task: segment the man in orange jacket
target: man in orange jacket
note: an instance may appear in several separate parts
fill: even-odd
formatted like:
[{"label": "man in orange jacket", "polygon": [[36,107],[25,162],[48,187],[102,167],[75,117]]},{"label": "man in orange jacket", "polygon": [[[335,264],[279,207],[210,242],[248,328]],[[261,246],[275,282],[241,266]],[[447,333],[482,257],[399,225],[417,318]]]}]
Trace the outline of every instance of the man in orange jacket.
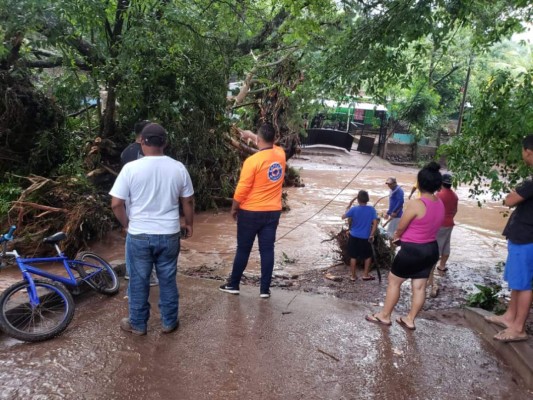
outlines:
[{"label": "man in orange jacket", "polygon": [[231,211],[232,217],[237,220],[237,250],[234,260],[232,272],[227,284],[220,286],[220,290],[232,294],[238,295],[241,277],[247,265],[250,253],[256,236],[258,237],[261,265],[260,298],[270,298],[270,286],[274,263],[274,243],[282,207],[281,203],[282,189],[286,164],[285,152],[281,147],[274,145],[275,131],[272,125],[263,123],[257,135],[249,131],[240,131],[242,136],[255,142],[259,151],[245,160],[234,196]]}]

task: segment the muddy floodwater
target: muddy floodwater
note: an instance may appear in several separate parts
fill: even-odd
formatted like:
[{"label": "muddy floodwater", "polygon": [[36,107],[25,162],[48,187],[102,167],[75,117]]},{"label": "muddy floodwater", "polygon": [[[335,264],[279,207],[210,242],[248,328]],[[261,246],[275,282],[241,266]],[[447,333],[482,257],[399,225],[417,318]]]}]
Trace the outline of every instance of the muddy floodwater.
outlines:
[{"label": "muddy floodwater", "polygon": [[[348,153],[334,149],[321,147],[304,149],[302,155],[290,160],[290,166],[300,171],[305,187],[287,189],[289,210],[283,213],[279,225],[275,250],[276,256],[273,285],[295,290],[330,295],[353,301],[361,301],[381,306],[386,292],[387,270],[382,271],[383,281],[364,282],[359,280],[354,283],[348,280],[348,267],[339,264],[338,248],[335,241],[329,239],[343,227],[341,216],[349,202],[361,188],[369,192],[371,204],[375,204],[378,214],[385,213],[388,207],[388,188],[384,183],[387,177],[395,176],[405,192],[406,201],[419,169],[393,165],[379,158],[354,152]],[[444,276],[436,275],[439,297],[426,300],[421,317],[442,320],[448,323],[461,323],[455,312],[441,312],[445,310],[455,310],[464,305],[468,296],[477,291],[475,284],[487,285],[502,285],[501,297],[508,297],[509,293],[502,279],[503,267],[506,255],[506,243],[501,234],[506,222],[504,214],[508,210],[501,202],[488,198],[481,199],[483,207],[478,207],[478,200],[469,198],[469,187],[458,186],[459,206],[451,241],[451,253],[447,266],[449,270]],[[183,241],[179,261],[179,271],[185,274],[207,278],[222,280],[229,276],[236,246],[236,225],[227,210],[200,212],[195,216],[194,237]],[[95,244],[94,249],[110,260],[124,258],[123,239],[118,233],[112,233],[105,242]],[[248,279],[243,284],[256,284],[260,273],[260,259],[256,240],[245,275]],[[398,307],[399,312],[408,309],[410,300],[410,287],[405,283]],[[324,279],[326,271],[335,277],[335,281]],[[528,324],[528,331],[532,333],[532,325]]]},{"label": "muddy floodwater", "polygon": [[[60,337],[43,343],[28,344],[0,335],[0,399],[422,399],[529,399],[533,394],[478,334],[468,327],[454,311],[474,289],[474,284],[501,283],[501,262],[505,260],[506,248],[501,232],[506,222],[502,214],[506,209],[498,202],[488,200],[482,210],[468,195],[468,187],[458,187],[459,209],[452,238],[452,250],[446,275],[438,278],[442,291],[438,298],[427,301],[415,333],[405,331],[395,323],[390,327],[376,326],[365,321],[364,316],[376,310],[383,301],[386,284],[386,270],[382,282],[349,282],[347,267],[338,264],[337,244],[329,239],[343,227],[341,217],[348,203],[361,188],[367,190],[379,213],[386,211],[388,205],[386,177],[395,176],[407,195],[415,181],[416,169],[397,166],[367,155],[322,148],[305,150],[301,156],[290,161],[291,166],[300,170],[305,187],[287,189],[289,210],[282,214],[276,242],[275,284],[286,289],[273,288],[273,296],[267,300],[259,299],[259,289],[253,284],[260,271],[258,250],[255,246],[247,270],[248,278],[238,297],[217,291],[217,287],[230,271],[236,245],[236,225],[226,209],[195,214],[194,237],[183,241],[179,260],[180,328],[171,335],[162,335],[157,306],[158,287],[151,290],[152,311],[147,336],[137,337],[119,330],[117,322],[128,313],[124,279],[119,296],[108,297],[89,293],[76,297],[76,314],[72,323]],[[92,249],[110,261],[124,259],[124,237],[113,231],[104,241],[92,244]],[[398,312],[408,307],[409,285],[405,285]],[[324,279],[325,271],[336,276],[336,280]]]},{"label": "muddy floodwater", "polygon": [[[387,177],[395,176],[405,192],[406,200],[416,179],[417,169],[392,165],[379,158],[353,152],[349,154],[332,148],[304,149],[303,155],[290,161],[290,165],[300,171],[305,187],[287,189],[290,210],[282,214],[277,234],[275,274],[279,276],[294,276],[335,265],[338,261],[336,242],[327,240],[344,225],[341,217],[347,205],[360,189],[368,190],[371,204],[375,204],[378,214],[386,212],[388,205],[388,188],[384,183]],[[447,287],[454,289],[450,298],[443,296],[444,302],[434,301],[441,307],[458,306],[457,289],[464,294],[475,291],[474,284],[484,284],[501,283],[502,263],[506,256],[506,243],[501,234],[506,222],[503,213],[508,210],[501,202],[484,199],[483,207],[479,208],[477,200],[468,198],[468,187],[462,185],[456,190],[459,197],[459,208],[452,237],[447,276],[437,278],[445,291]],[[182,242],[179,264],[181,272],[206,267],[213,277],[226,277],[230,272],[236,245],[236,225],[227,210],[200,212],[195,216],[194,237]],[[112,234],[106,242],[95,244],[94,249],[109,259],[123,258],[123,239],[117,234]],[[259,255],[256,240],[246,272],[250,276],[258,276],[260,272]]]}]

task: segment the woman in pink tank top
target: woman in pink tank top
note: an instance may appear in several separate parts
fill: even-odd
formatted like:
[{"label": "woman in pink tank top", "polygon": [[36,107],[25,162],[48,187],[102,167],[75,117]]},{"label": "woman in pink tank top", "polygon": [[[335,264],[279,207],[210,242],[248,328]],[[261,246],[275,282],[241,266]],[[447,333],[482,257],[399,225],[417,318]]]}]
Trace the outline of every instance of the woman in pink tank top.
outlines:
[{"label": "woman in pink tank top", "polygon": [[396,322],[408,330],[415,330],[415,318],[422,308],[425,301],[426,284],[433,266],[439,260],[439,254],[436,236],[444,218],[445,209],[443,203],[435,194],[442,184],[442,177],[439,171],[440,165],[432,161],[418,172],[418,186],[421,193],[420,198],[411,200],[407,203],[393,238],[393,242],[401,243],[401,248],[394,260],[388,278],[388,284],[385,302],[382,310],[375,314],[366,316],[367,321],[384,325],[391,325],[391,314],[399,299],[401,286],[407,279],[411,279],[412,289],[411,309],[408,315],[396,318]]}]

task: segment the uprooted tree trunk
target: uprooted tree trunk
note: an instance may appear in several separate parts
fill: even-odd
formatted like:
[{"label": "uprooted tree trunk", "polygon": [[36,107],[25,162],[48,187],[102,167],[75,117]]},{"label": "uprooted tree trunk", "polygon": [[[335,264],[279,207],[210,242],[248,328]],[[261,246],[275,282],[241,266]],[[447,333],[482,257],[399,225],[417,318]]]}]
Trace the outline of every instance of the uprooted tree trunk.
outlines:
[{"label": "uprooted tree trunk", "polygon": [[[253,115],[243,123],[250,124],[248,128],[256,132],[263,123],[271,123],[276,132],[276,143],[284,148],[288,160],[300,151],[299,131],[289,125],[289,119],[290,107],[288,93],[292,93],[304,79],[303,73],[296,68],[296,61],[291,57],[295,49],[290,49],[277,60],[269,63],[262,62],[264,57],[273,56],[269,51],[261,56],[256,56],[252,53],[256,64],[247,74],[237,95],[229,99],[228,111],[232,112],[245,107],[252,110],[248,114]],[[227,137],[232,146],[240,151],[243,157],[257,152],[257,148],[253,144],[244,142],[240,137],[236,129],[232,128]],[[290,178],[285,180],[285,186],[301,186],[302,184],[298,174],[293,171],[288,170],[286,176]]]}]

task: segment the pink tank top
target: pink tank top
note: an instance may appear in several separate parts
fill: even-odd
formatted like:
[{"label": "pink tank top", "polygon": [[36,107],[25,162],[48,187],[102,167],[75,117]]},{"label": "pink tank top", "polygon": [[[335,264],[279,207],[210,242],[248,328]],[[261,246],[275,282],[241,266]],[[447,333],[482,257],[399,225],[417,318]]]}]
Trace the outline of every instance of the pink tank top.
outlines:
[{"label": "pink tank top", "polygon": [[401,237],[401,242],[424,243],[429,243],[436,240],[436,236],[443,222],[445,214],[445,210],[443,202],[439,199],[436,202],[423,197],[418,200],[420,200],[424,203],[426,210],[424,217],[413,219]]}]

